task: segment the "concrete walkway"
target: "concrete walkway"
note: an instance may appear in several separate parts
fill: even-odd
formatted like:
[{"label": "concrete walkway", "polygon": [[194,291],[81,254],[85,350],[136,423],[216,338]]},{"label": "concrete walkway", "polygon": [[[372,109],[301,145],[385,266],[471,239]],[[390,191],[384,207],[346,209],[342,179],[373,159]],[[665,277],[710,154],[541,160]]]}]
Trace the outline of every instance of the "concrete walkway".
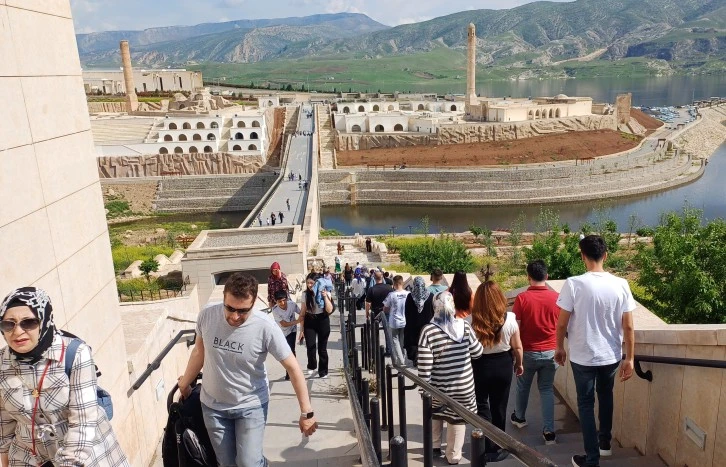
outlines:
[{"label": "concrete walkway", "polygon": [[[312,173],[312,142],[313,118],[307,118],[306,113],[312,113],[312,106],[303,104],[298,131],[309,132],[310,136],[293,135],[290,145],[290,150],[286,166],[281,168],[283,172],[283,180],[263,208],[261,212],[262,226],[267,227],[266,219],[274,212],[277,218],[275,226],[302,224],[304,217],[307,203],[308,193],[300,187],[299,178],[310,181]],[[287,177],[290,172],[296,175],[296,181],[289,181]],[[259,220],[254,220],[250,227],[260,227]],[[283,213],[283,221],[279,222],[279,212]],[[285,201],[289,200],[290,209]]]}]

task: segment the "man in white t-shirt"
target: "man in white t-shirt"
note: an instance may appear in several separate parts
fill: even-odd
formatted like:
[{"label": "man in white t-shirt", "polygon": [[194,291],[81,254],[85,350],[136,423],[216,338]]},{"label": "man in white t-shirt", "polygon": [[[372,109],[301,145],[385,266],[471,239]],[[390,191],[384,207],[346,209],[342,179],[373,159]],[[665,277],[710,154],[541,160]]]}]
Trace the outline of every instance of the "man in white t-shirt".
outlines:
[{"label": "man in white t-shirt", "polygon": [[[296,355],[295,346],[296,339],[297,325],[301,321],[299,317],[301,311],[298,305],[294,301],[290,300],[286,290],[279,290],[274,293],[275,304],[271,311],[274,319],[280,327],[293,354]],[[286,371],[285,380],[290,380],[289,374]]]},{"label": "man in white t-shirt", "polygon": [[[572,466],[598,466],[600,457],[612,455],[611,447],[613,408],[613,387],[616,373],[620,365],[620,380],[625,381],[632,376],[634,367],[634,331],[632,313],[636,306],[627,281],[604,271],[603,264],[607,257],[607,245],[601,236],[589,235],[580,240],[579,246],[587,273],[566,279],[556,304],[561,308],[557,329],[557,348],[554,360],[564,367],[567,357],[563,341],[568,338],[569,356],[577,392],[578,409],[586,455],[573,455]],[[595,422],[594,405],[596,392],[599,406],[599,432]]]},{"label": "man in white t-shirt", "polygon": [[404,329],[406,324],[405,313],[405,302],[410,292],[403,289],[403,277],[397,274],[393,279],[393,284],[394,290],[388,294],[383,303],[383,310],[388,319],[389,325],[392,335],[394,344],[401,352],[402,361],[405,360],[404,339]]}]

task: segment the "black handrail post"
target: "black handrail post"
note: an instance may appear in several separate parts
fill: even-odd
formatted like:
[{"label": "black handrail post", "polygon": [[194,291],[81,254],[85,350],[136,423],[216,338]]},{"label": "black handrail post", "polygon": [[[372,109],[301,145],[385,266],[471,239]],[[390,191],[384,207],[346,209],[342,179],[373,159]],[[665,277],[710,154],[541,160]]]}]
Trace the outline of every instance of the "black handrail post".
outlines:
[{"label": "black handrail post", "polygon": [[387,406],[388,404],[387,399],[385,371],[383,365],[385,361],[384,356],[384,348],[379,346],[379,364],[377,370],[378,373],[377,378],[377,392],[382,404],[381,407],[382,424],[381,429],[388,432],[388,417]]},{"label": "black handrail post", "polygon": [[370,322],[366,321],[361,329],[361,351],[362,365],[363,369],[368,369],[368,335],[367,330]]},{"label": "black handrail post", "polygon": [[362,389],[361,389],[363,384],[361,368],[357,365],[354,369],[355,380],[354,378],[357,395],[359,399],[361,406],[363,406],[362,397],[361,399],[362,393]]},{"label": "black handrail post", "polygon": [[392,372],[392,367],[389,363],[386,367],[386,388],[387,410],[388,432],[388,438],[390,439],[394,437],[395,430],[394,426],[393,409],[393,400],[392,379],[393,381]]},{"label": "black handrail post", "polygon": [[384,386],[383,379],[384,373],[384,369],[385,355],[384,357],[385,350],[384,346],[377,346],[376,356],[377,354],[375,372],[376,370],[377,392],[378,397],[382,397],[384,393],[383,390]]},{"label": "black handrail post", "polygon": [[399,433],[406,441],[407,437],[406,404],[406,395],[405,376],[399,372],[398,375],[398,379],[397,383],[398,387],[399,419]]},{"label": "black handrail post", "polygon": [[373,325],[373,345],[374,355],[377,365],[380,365],[380,359],[381,357],[378,351],[380,345],[380,341],[379,322],[376,320],[374,320]]},{"label": "black handrail post", "polygon": [[423,463],[424,467],[433,467],[433,448],[432,425],[432,397],[429,393],[425,392],[422,394],[423,404],[423,419],[422,423],[423,435]]},{"label": "black handrail post", "polygon": [[366,425],[370,432],[371,423],[370,422],[370,408],[369,385],[369,380],[365,379],[361,379],[361,390],[360,394],[361,400],[361,405],[364,417],[366,420]]},{"label": "black handrail post", "polygon": [[370,417],[371,435],[378,462],[381,463],[382,459],[381,434],[381,418],[380,403],[378,398],[376,396],[370,400]]},{"label": "black handrail post", "polygon": [[471,431],[471,467],[482,467],[486,465],[486,458],[485,453],[486,439],[481,429],[476,428]]},{"label": "black handrail post", "polygon": [[400,436],[396,436],[391,439],[389,443],[390,451],[391,467],[407,467],[407,460],[406,443],[404,438]]}]

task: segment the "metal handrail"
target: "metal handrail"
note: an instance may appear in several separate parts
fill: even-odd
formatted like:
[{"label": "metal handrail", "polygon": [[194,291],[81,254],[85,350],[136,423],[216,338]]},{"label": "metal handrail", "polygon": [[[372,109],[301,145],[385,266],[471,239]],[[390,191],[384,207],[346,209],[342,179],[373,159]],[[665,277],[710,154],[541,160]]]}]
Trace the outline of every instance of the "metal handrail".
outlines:
[{"label": "metal handrail", "polygon": [[[160,368],[160,365],[162,361],[175,345],[186,335],[195,335],[196,333],[195,329],[186,329],[178,332],[170,341],[153,361],[149,364],[148,364],[146,369],[127,392],[127,396],[130,397],[135,391],[139,389],[148,378],[152,372]],[[194,343],[195,339],[187,340],[187,347],[191,346]]]},{"label": "metal handrail", "polygon": [[467,423],[481,430],[485,436],[504,449],[525,465],[530,466],[540,466],[557,467],[554,462],[545,456],[521,442],[515,439],[489,422],[481,418],[429,383],[410,371],[402,362],[402,356],[393,341],[387,319],[380,319],[383,326],[385,337],[391,348],[391,357],[392,365],[396,370],[457,414]]},{"label": "metal handrail", "polygon": [[648,363],[667,364],[709,368],[722,369],[726,369],[726,361],[718,360],[696,359],[690,358],[674,357],[656,356],[640,355],[636,354],[634,357],[634,369],[637,376],[650,382],[652,382],[653,378],[651,370],[644,371],[640,365],[641,362]]},{"label": "metal handrail", "polygon": [[[358,447],[363,467],[379,467],[380,463],[377,460],[377,456],[374,448],[373,443],[362,408],[357,397],[354,384],[351,377],[351,370],[347,356],[349,352],[347,338],[343,335],[341,339],[343,356],[343,372],[350,401]],[[344,329],[344,309],[340,306],[340,330]]]}]

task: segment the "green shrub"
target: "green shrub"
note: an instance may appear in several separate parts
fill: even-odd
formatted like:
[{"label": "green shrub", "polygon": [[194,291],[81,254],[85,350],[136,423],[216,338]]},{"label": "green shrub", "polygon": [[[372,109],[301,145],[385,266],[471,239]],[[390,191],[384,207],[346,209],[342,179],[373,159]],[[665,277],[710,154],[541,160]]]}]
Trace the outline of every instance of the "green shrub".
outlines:
[{"label": "green shrub", "polygon": [[468,272],[472,272],[475,267],[474,259],[462,241],[455,239],[451,237],[442,235],[438,238],[424,239],[420,241],[402,244],[400,250],[401,260],[409,264],[417,270],[429,272],[436,268],[440,268],[445,273],[453,273],[458,270],[462,270]]},{"label": "green shrub", "polygon": [[641,227],[636,230],[636,234],[640,237],[651,237],[655,234],[655,230],[653,227],[646,226],[642,227]]},{"label": "green shrub", "polygon": [[704,225],[701,211],[686,206],[681,213],[669,213],[662,216],[661,223],[655,230],[652,246],[640,245],[634,261],[640,269],[638,282],[652,298],[642,302],[651,310],[670,323],[710,324],[726,322],[726,283],[723,279],[726,274],[726,221],[719,219]]},{"label": "green shrub", "polygon": [[385,244],[389,253],[397,253],[401,251],[405,246],[420,245],[425,244],[430,242],[431,238],[421,237],[387,237],[380,240]]},{"label": "green shrub", "polygon": [[129,214],[132,214],[130,210],[130,206],[127,201],[119,200],[114,200],[106,203],[105,208],[109,211],[107,215],[110,218],[117,217]]},{"label": "green shrub", "polygon": [[142,291],[157,291],[161,288],[161,284],[157,281],[148,282],[143,278],[133,278],[135,279],[117,280],[117,288],[119,293],[129,295],[132,293],[138,293]]},{"label": "green shrub", "polygon": [[321,237],[332,237],[343,236],[344,234],[340,231],[336,229],[321,229],[319,235]]},{"label": "green shrub", "polygon": [[153,257],[159,254],[163,254],[169,256],[174,252],[174,249],[167,246],[159,245],[138,246],[112,245],[112,255],[114,266],[114,270],[118,273],[124,270],[133,262],[137,260],[144,260],[150,257]]},{"label": "green shrub", "polygon": [[525,249],[525,255],[527,263],[539,259],[543,260],[548,266],[549,278],[554,280],[559,279],[565,279],[572,276],[581,274],[585,272],[585,267],[580,255],[579,246],[579,235],[575,234],[565,236],[564,242],[558,231],[554,231],[547,234],[539,234],[536,236],[531,249]]}]

